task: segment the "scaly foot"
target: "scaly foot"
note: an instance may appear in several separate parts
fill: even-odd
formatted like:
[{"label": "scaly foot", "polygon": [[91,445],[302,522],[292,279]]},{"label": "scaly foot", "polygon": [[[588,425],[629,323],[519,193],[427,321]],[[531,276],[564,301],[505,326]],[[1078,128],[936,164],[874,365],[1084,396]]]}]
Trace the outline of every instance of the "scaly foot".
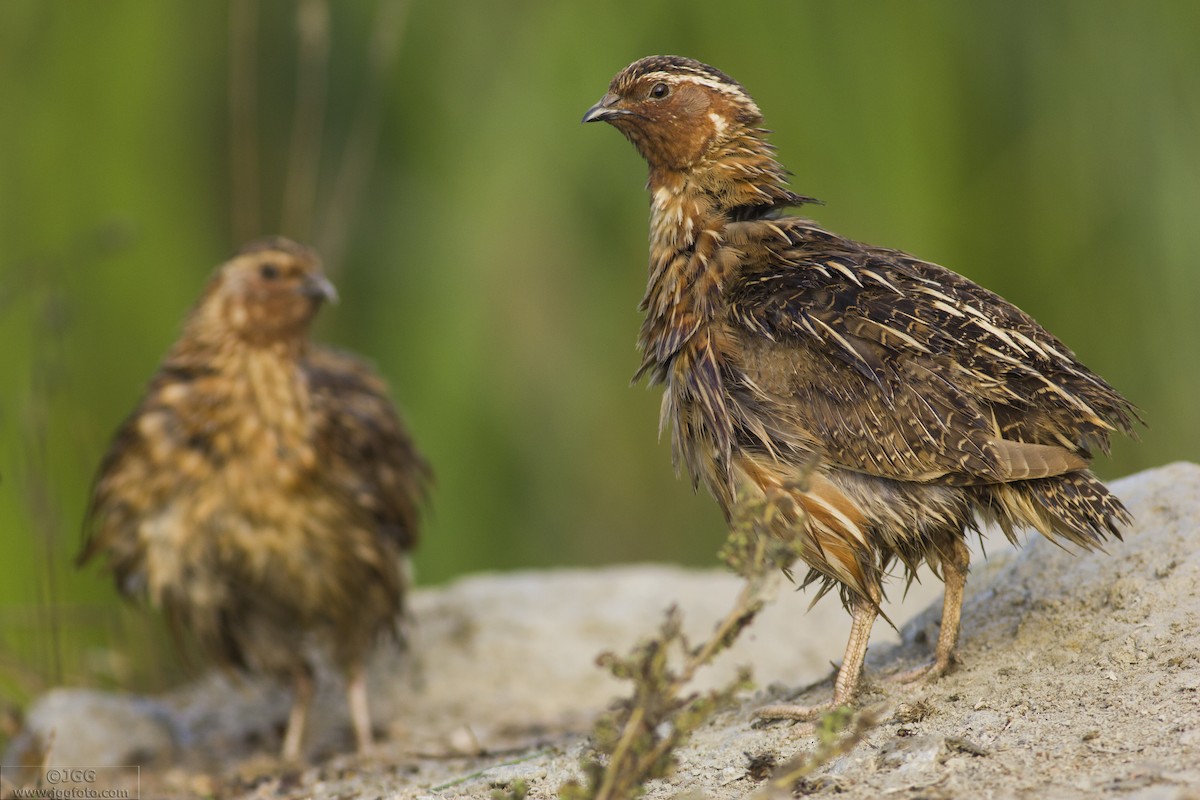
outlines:
[{"label": "scaly foot", "polygon": [[955,661],[952,652],[947,652],[943,657],[940,653],[936,659],[930,662],[895,674],[887,677],[888,681],[899,683],[911,683],[931,681],[944,675]]},{"label": "scaly foot", "polygon": [[878,601],[859,598],[854,601],[852,608],[852,627],[842,664],[838,671],[832,701],[810,706],[785,704],[764,706],[755,712],[756,719],[772,719],[813,720],[838,707],[850,704],[856,696],[872,625],[878,613]]},{"label": "scaly foot", "polygon": [[962,607],[970,554],[965,542],[956,539],[952,546],[951,555],[943,561],[941,566],[945,587],[942,618],[936,647],[934,660],[930,663],[890,676],[889,680],[901,683],[909,683],[932,680],[944,675],[955,661],[954,654],[959,634]]},{"label": "scaly foot", "polygon": [[761,707],[754,712],[754,719],[763,721],[778,720],[813,721],[819,718],[842,705],[834,701],[822,703],[810,706],[794,704],[775,704]]}]

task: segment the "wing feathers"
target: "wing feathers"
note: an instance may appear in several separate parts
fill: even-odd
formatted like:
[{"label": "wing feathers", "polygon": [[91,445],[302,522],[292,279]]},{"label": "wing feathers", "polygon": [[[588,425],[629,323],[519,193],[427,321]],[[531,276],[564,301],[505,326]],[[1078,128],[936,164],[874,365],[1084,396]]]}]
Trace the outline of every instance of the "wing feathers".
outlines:
[{"label": "wing feathers", "polygon": [[824,455],[834,465],[888,477],[964,485],[1038,479],[1086,468],[1092,443],[1106,449],[1110,431],[1130,431],[1137,410],[1031,318],[997,295],[946,269],[906,255],[837,238],[804,219],[791,219],[729,224],[724,239],[744,254],[744,272],[730,284],[728,318],[743,342],[740,370],[768,397],[754,410],[778,416],[787,424],[765,426],[768,430],[795,426],[810,432],[829,449]]}]

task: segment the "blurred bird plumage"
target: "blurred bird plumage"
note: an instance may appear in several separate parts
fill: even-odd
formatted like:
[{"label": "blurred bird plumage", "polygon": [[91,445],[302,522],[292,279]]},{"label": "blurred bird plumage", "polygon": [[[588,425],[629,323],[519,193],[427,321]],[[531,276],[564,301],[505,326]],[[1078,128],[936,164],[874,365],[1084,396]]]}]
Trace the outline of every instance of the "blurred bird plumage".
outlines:
[{"label": "blurred bird plumage", "polygon": [[297,692],[282,751],[287,759],[299,758],[314,675],[305,648],[314,643],[324,648],[347,679],[354,733],[361,750],[371,743],[362,661],[380,633],[396,629],[407,592],[406,560],[418,537],[418,514],[431,474],[403,426],[381,378],[356,356],[311,344],[308,330],[322,302],[337,297],[314,252],[280,237],[252,242],[216,271],[136,409],[119,429],[94,482],[80,563],[102,555],[124,594],[145,596],[163,609],[177,634],[192,638],[220,665],[292,680]]},{"label": "blurred bird plumage", "polygon": [[1130,520],[1123,506],[1087,469],[1094,449],[1107,452],[1110,432],[1130,433],[1138,414],[1131,404],[1079,362],[1068,348],[1017,307],[954,272],[910,255],[845,239],[786,209],[812,201],[786,188],[787,172],[775,158],[757,105],[738,82],[713,67],[682,57],[656,56],[639,60],[620,72],[582,121],[608,121],[628,138],[648,163],[651,200],[649,280],[644,298],[639,375],[664,385],[662,422],[671,432],[677,464],[686,464],[694,482],[707,485],[729,518],[737,499],[761,497],[785,513],[772,515],[773,534],[799,539],[809,581],[839,590],[855,621],[831,705],[763,709],[767,715],[808,717],[854,696],[887,572],[898,559],[909,577],[926,562],[946,581],[943,621],[935,662],[911,675],[938,675],[948,667],[957,639],[968,556],[964,531],[976,528],[975,511],[997,522],[1011,540],[1023,526],[1085,548],[1096,547]]}]

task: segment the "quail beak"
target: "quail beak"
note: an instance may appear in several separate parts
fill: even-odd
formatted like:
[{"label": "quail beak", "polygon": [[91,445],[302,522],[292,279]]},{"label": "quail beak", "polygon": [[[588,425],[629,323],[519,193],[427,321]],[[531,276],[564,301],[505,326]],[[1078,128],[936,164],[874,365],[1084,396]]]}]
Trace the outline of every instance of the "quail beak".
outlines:
[{"label": "quail beak", "polygon": [[636,116],[632,111],[617,107],[621,98],[610,91],[598,102],[586,111],[581,122],[586,123],[597,121],[609,121],[624,116]]},{"label": "quail beak", "polygon": [[302,294],[313,299],[327,301],[335,305],[339,301],[338,293],[335,287],[323,274],[311,274],[306,277],[301,285],[300,290]]}]

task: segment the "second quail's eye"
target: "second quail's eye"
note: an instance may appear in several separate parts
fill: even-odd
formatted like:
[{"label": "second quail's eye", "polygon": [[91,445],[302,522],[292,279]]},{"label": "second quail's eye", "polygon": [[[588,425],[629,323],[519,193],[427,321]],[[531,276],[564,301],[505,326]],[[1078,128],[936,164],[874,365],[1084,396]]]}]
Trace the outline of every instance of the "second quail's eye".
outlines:
[{"label": "second quail's eye", "polygon": [[268,280],[274,280],[278,278],[280,274],[280,271],[277,265],[268,263],[261,266],[260,269],[260,274],[263,279]]},{"label": "second quail's eye", "polygon": [[670,90],[669,86],[665,83],[656,83],[650,91],[650,96],[655,99],[661,99],[665,97],[669,94]]}]

